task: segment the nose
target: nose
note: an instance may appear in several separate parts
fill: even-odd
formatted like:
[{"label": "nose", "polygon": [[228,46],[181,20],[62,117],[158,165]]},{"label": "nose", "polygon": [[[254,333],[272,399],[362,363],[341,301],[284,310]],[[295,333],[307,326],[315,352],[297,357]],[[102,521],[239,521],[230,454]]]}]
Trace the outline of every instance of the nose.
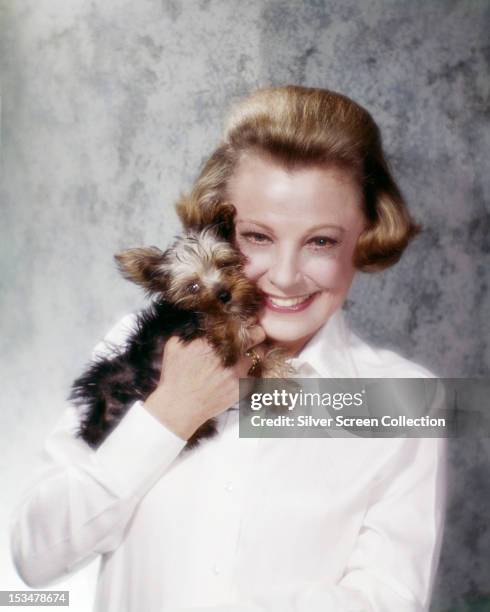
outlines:
[{"label": "nose", "polygon": [[298,259],[298,255],[293,249],[289,250],[280,250],[278,249],[271,260],[267,276],[270,283],[282,291],[287,292],[295,291],[293,290],[301,284],[302,276]]},{"label": "nose", "polygon": [[231,297],[231,292],[227,289],[223,288],[219,288],[216,294],[218,299],[223,303],[226,303],[230,301]]}]

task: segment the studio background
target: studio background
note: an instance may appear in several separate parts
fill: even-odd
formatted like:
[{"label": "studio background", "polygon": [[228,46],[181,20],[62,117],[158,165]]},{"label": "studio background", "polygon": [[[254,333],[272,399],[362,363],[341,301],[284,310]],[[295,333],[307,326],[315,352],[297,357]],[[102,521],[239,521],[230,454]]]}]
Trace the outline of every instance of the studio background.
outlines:
[{"label": "studio background", "polygon": [[[225,112],[233,101],[260,86],[289,83],[325,87],[342,92],[365,106],[381,126],[385,147],[410,208],[426,228],[396,267],[380,274],[360,276],[351,293],[346,312],[355,329],[367,340],[396,350],[443,376],[466,377],[488,376],[490,235],[489,186],[489,62],[490,2],[481,0],[308,0],[304,1],[248,0],[107,0],[0,0],[1,139],[0,295],[2,399],[1,422],[0,589],[25,589],[11,563],[8,542],[8,519],[34,468],[41,445],[63,409],[72,379],[80,373],[94,345],[121,316],[143,305],[141,293],[116,273],[112,255],[123,248],[151,244],[165,246],[179,228],[173,206],[178,195],[189,188],[202,162],[218,142]],[[431,609],[436,612],[490,610],[489,439],[450,441],[450,497],[442,559]],[[72,612],[90,610],[98,562],[55,587],[70,589]]]}]

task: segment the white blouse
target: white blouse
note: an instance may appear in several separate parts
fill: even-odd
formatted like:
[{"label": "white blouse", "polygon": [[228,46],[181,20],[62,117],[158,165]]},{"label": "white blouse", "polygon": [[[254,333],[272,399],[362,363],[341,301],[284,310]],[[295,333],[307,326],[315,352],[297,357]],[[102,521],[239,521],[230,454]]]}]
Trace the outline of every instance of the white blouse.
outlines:
[{"label": "white blouse", "polygon": [[[74,436],[78,414],[68,406],[55,430],[47,439],[42,469],[12,518],[11,543],[14,562],[23,580],[31,587],[45,587],[102,555],[94,610],[101,612],[416,612],[428,609],[441,547],[446,497],[446,440],[435,438],[306,438],[289,439],[239,438],[237,410],[229,410],[218,417],[218,435],[181,455],[185,442],[157,421],[138,401],[96,452]],[[341,312],[336,312],[293,361],[302,376],[335,377],[430,377],[432,373],[392,352],[371,348],[348,329]],[[96,349],[96,354],[108,354],[111,344],[121,345],[134,324],[134,314],[124,318]]]}]

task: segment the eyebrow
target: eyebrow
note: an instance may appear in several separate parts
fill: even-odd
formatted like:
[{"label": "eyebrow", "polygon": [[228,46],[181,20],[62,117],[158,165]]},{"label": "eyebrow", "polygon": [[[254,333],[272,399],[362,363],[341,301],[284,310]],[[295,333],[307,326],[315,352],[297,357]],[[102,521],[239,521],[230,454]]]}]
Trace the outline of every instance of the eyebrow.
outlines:
[{"label": "eyebrow", "polygon": [[[345,233],[345,228],[341,226],[334,224],[319,224],[314,226],[313,226],[306,231],[305,234],[309,234],[318,230],[327,228],[339,230],[341,233]],[[241,219],[237,221],[237,224],[242,223],[250,223],[261,227],[272,233],[274,233],[272,229],[265,224],[255,221],[251,219]]]}]

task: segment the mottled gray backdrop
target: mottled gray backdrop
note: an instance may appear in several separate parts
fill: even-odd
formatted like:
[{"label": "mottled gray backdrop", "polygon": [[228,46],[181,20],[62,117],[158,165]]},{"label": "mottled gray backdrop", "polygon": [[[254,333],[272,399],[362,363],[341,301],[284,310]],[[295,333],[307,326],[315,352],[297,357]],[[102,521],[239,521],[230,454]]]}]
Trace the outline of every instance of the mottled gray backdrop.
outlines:
[{"label": "mottled gray backdrop", "polygon": [[[93,345],[120,316],[142,305],[138,291],[117,276],[111,254],[125,247],[150,243],[164,245],[178,227],[172,204],[181,191],[188,189],[202,161],[218,141],[224,112],[234,99],[261,85],[293,83],[327,87],[343,92],[367,106],[382,127],[386,148],[411,209],[426,228],[399,265],[387,272],[358,279],[348,304],[349,315],[359,332],[372,341],[400,351],[444,376],[488,376],[490,226],[489,219],[489,59],[490,3],[486,0],[310,0],[304,1],[260,0],[1,0],[1,32],[1,284],[2,464],[2,525],[6,525],[9,513],[36,460],[36,452],[62,409],[70,383],[85,362]],[[490,593],[490,534],[488,520],[490,450],[488,440],[451,445],[451,497],[442,562],[432,610],[480,610],[475,602]],[[95,565],[63,584],[72,589],[72,611],[87,611],[96,569]],[[0,530],[2,588],[21,587],[8,558],[7,529]]]}]

